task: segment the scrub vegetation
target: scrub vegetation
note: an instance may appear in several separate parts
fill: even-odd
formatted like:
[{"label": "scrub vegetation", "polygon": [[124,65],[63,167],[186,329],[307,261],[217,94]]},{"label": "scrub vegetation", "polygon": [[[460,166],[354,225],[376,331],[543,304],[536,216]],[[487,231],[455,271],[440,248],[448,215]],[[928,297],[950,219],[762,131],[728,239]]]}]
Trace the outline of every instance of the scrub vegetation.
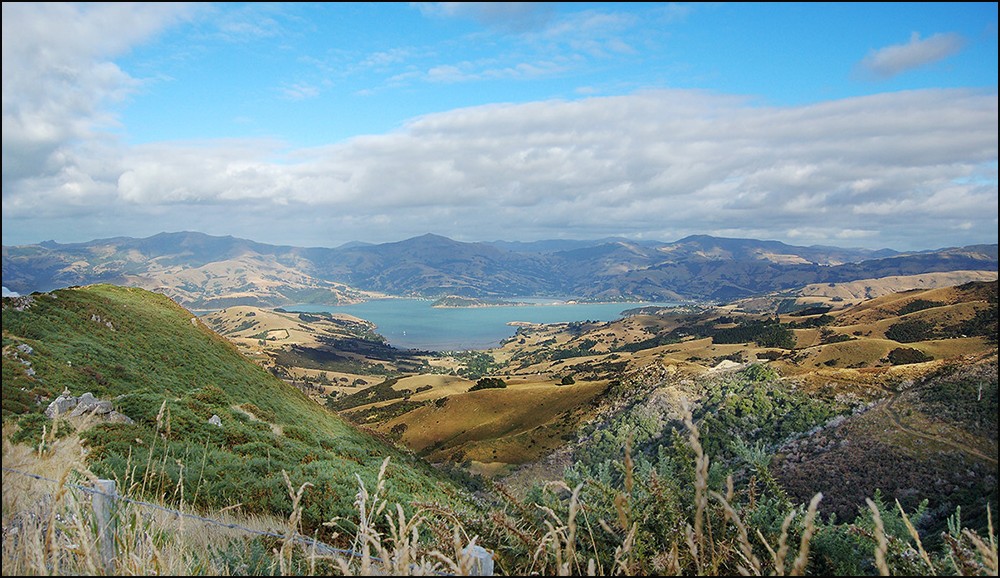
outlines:
[{"label": "scrub vegetation", "polygon": [[[3,565],[5,574],[340,575],[474,574],[473,544],[487,549],[498,575],[880,575],[997,575],[996,474],[997,390],[996,351],[896,367],[887,361],[876,373],[844,369],[828,374],[827,384],[779,370],[786,364],[749,360],[710,373],[682,363],[636,363],[636,357],[605,382],[552,361],[560,376],[575,375],[574,383],[528,384],[511,373],[477,377],[486,389],[469,393],[470,381],[440,381],[422,388],[391,379],[326,407],[261,367],[170,299],[143,290],[97,285],[3,300]],[[557,476],[481,476],[453,465],[435,466],[402,444],[414,430],[386,409],[386,432],[349,422],[337,414],[411,402],[413,412],[443,412],[468,400],[530,395],[533,390],[566,402],[574,392],[589,392],[586,408],[560,407],[552,422],[563,420],[563,444],[546,454]],[[113,558],[102,557],[106,536],[83,488],[96,478],[115,480],[121,498],[113,514]],[[715,322],[716,336],[727,326],[762,350],[785,352],[787,334],[802,331],[765,317],[757,324]],[[98,416],[44,415],[50,401],[89,392],[133,422],[103,422]],[[911,487],[866,486],[864,461],[875,454],[909,469]],[[593,354],[607,341],[578,332],[551,343]],[[932,460],[946,460],[956,475],[926,485],[918,475]],[[826,487],[811,465],[826,463],[844,489]],[[856,374],[855,390],[831,383]],[[940,307],[919,305],[908,315],[924,315]],[[527,443],[531,429],[510,434]],[[850,346],[853,342],[821,344],[822,348]],[[584,349],[572,339],[595,341]]]}]

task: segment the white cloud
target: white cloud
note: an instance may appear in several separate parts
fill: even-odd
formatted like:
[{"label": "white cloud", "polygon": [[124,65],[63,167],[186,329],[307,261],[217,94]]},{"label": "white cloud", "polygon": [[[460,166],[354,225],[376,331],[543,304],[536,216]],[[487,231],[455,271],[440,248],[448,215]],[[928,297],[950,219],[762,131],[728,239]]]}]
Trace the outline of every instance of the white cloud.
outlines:
[{"label": "white cloud", "polygon": [[[128,145],[113,137],[115,103],[127,98],[137,83],[110,60],[187,14],[184,9],[169,5],[5,3],[3,7],[3,242],[80,241],[116,235],[146,236],[165,230],[197,230],[283,244],[332,246],[350,240],[391,241],[432,231],[464,240],[626,236],[671,240],[695,232],[833,243],[849,239],[892,248],[928,248],[972,242],[997,242],[997,94],[963,90],[928,90],[891,93],[791,107],[760,107],[743,99],[698,91],[664,90],[614,97],[471,107],[415,118],[399,130],[309,149],[289,150],[286,142],[259,140],[225,140]],[[437,70],[439,79],[545,76],[566,63],[557,60],[483,61],[456,62]],[[590,15],[613,31],[626,29],[629,23]],[[294,96],[309,97],[312,84],[287,85]],[[551,28],[561,44],[575,37]]]},{"label": "white cloud", "polygon": [[[424,14],[437,17],[472,17],[490,27],[521,33],[496,43],[503,47],[499,52],[479,59],[447,60],[450,56],[448,52],[436,55],[409,49],[371,56],[362,63],[362,67],[380,68],[371,64],[394,65],[402,63],[405,57],[411,64],[405,70],[389,75],[386,85],[396,87],[418,82],[444,84],[490,80],[527,80],[554,77],[585,69],[587,64],[598,60],[606,63],[622,56],[634,57],[638,52],[632,44],[632,34],[638,19],[632,14],[590,10],[553,17],[547,3],[414,3]],[[438,61],[430,64],[418,63],[413,59],[418,55]]]},{"label": "white cloud", "polygon": [[320,88],[311,84],[305,83],[296,83],[284,86],[279,90],[285,99],[296,101],[305,100],[315,98],[320,95]]},{"label": "white cloud", "polygon": [[387,84],[391,86],[398,86],[418,82],[445,84],[472,82],[486,80],[526,80],[543,78],[559,74],[569,69],[567,62],[543,61],[514,63],[503,66],[496,66],[496,62],[492,60],[464,61],[454,64],[435,65],[424,71],[411,71],[396,75],[388,79]]},{"label": "white cloud", "polygon": [[953,33],[937,34],[925,39],[921,39],[919,33],[913,32],[908,43],[888,46],[871,52],[861,63],[862,67],[876,78],[884,79],[893,77],[905,72],[931,64],[952,56],[960,51],[964,44],[964,39],[960,35]]},{"label": "white cloud", "polygon": [[279,37],[285,33],[285,28],[280,20],[288,16],[281,14],[283,8],[281,3],[248,3],[231,6],[229,10],[216,12],[216,22],[217,30],[215,34],[229,42],[245,42],[265,38]]},{"label": "white cloud", "polygon": [[400,131],[282,155],[282,142],[230,141],[161,144],[117,150],[110,147],[71,151],[73,169],[54,176],[20,179],[4,192],[4,223],[43,213],[87,221],[114,205],[121,219],[160,218],[147,230],[191,229],[194,220],[238,236],[289,244],[318,244],[334,230],[340,242],[353,239],[390,241],[431,231],[467,240],[552,237],[574,232],[579,237],[669,230],[684,234],[712,231],[768,231],[767,238],[809,238],[818,242],[863,239],[887,245],[949,245],[959,223],[974,223],[984,241],[996,237],[997,95],[945,90],[887,94],[791,108],[758,108],[732,98],[691,91],[659,91],[620,97],[475,107],[416,118]]},{"label": "white cloud", "polygon": [[412,49],[402,48],[395,48],[390,50],[375,52],[370,54],[363,59],[359,66],[366,68],[375,68],[377,69],[396,64],[405,62],[414,57],[414,53]]},{"label": "white cloud", "polygon": [[116,119],[109,111],[112,104],[122,101],[138,86],[138,81],[130,77],[109,60],[188,14],[188,7],[182,4],[142,3],[135,5],[120,3],[69,4],[62,3],[3,3],[3,174],[4,190],[12,180],[58,174],[67,167],[65,145],[78,139],[98,139],[102,130],[115,125]]}]

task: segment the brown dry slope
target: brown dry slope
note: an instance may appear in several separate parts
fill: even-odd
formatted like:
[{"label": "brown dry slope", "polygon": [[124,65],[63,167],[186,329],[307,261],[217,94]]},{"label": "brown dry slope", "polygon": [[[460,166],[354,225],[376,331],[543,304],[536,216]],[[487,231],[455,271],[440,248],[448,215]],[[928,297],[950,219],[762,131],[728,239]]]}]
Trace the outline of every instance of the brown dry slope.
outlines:
[{"label": "brown dry slope", "polygon": [[513,466],[535,461],[566,443],[572,437],[578,425],[593,410],[593,403],[608,386],[608,381],[580,382],[564,385],[548,380],[507,378],[506,387],[468,391],[477,383],[457,376],[419,375],[386,382],[349,396],[337,398],[334,407],[348,419],[381,432],[432,461],[464,464],[476,473],[494,475]]},{"label": "brown dry slope", "polygon": [[407,446],[425,455],[433,461],[449,460],[460,463],[469,460],[485,470],[493,470],[503,465],[531,462],[565,443],[580,419],[587,412],[590,402],[606,388],[608,382],[588,382],[569,385],[558,385],[551,382],[513,383],[504,389],[489,389],[448,395],[381,426],[390,429],[398,424],[407,424],[401,439]]}]

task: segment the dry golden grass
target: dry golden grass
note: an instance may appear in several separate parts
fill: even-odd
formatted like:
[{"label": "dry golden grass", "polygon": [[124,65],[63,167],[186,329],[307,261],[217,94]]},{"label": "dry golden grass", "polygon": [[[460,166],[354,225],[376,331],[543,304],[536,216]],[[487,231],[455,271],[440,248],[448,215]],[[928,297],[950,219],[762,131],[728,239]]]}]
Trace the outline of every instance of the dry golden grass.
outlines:
[{"label": "dry golden grass", "polygon": [[405,377],[400,379],[393,385],[393,389],[399,391],[407,389],[415,392],[421,387],[431,386],[431,389],[415,393],[410,397],[414,401],[425,401],[432,400],[442,397],[466,393],[476,382],[459,376],[436,374],[426,374]]},{"label": "dry golden grass", "polygon": [[[3,439],[3,461],[5,469],[3,473],[3,575],[104,575],[190,575],[194,574],[233,575],[228,567],[213,563],[214,552],[230,549],[242,550],[248,534],[226,526],[234,523],[262,533],[281,527],[282,520],[234,515],[224,512],[212,513],[218,524],[209,526],[165,511],[120,501],[115,506],[113,517],[114,559],[106,559],[102,554],[103,542],[93,508],[93,494],[80,489],[92,487],[96,477],[86,468],[84,451],[78,435],[46,440],[43,451],[9,443],[6,424]],[[75,419],[77,427],[88,427],[88,422]],[[33,474],[44,479],[29,477],[18,472]],[[142,483],[126,480],[124,486]]]},{"label": "dry golden grass", "polygon": [[932,322],[937,321],[953,321],[971,317],[977,305],[969,302],[959,302],[957,287],[941,287],[927,290],[912,290],[907,292],[886,294],[863,302],[845,311],[837,313],[837,325],[843,327],[854,325],[869,326],[877,326],[898,322],[898,312],[900,308],[916,300],[933,301],[943,305],[929,309],[926,309],[909,314],[906,318],[917,318]]},{"label": "dry golden grass", "polygon": [[996,271],[954,271],[905,276],[892,276],[875,279],[867,279],[834,284],[832,288],[829,284],[813,284],[803,287],[798,293],[804,297],[818,297],[828,299],[836,298],[857,302],[893,293],[898,293],[915,289],[933,289],[941,287],[949,287],[975,281],[996,281],[998,276]]},{"label": "dry golden grass", "polygon": [[440,446],[439,450],[430,454],[429,459],[445,458],[460,449],[468,459],[484,463],[520,464],[536,459],[565,442],[558,437],[577,424],[579,418],[574,418],[561,425],[555,423],[584,407],[607,387],[607,382],[579,382],[573,385],[559,386],[549,382],[544,383],[511,381],[506,389],[469,392],[457,381],[451,380],[439,391],[423,392],[427,399],[448,398],[445,405],[429,404],[382,424],[379,429],[387,431],[399,423],[405,423],[407,428],[402,438],[403,443],[415,451],[422,451],[431,446]]},{"label": "dry golden grass", "polygon": [[[244,346],[255,344],[260,340],[259,335],[265,333],[272,347],[293,344],[314,347],[321,345],[318,336],[344,336],[348,333],[336,324],[325,320],[312,321],[304,324],[297,313],[284,313],[265,308],[245,306],[233,306],[205,315],[202,319],[219,333]],[[336,318],[357,323],[368,323],[360,319],[349,315],[337,315]],[[253,327],[240,328],[248,321],[253,322]]]},{"label": "dry golden grass", "polygon": [[[317,317],[305,323],[298,313],[279,312],[272,309],[249,306],[232,306],[206,314],[201,318],[204,323],[236,345],[247,357],[264,366],[274,366],[280,352],[295,347],[321,349],[325,347],[324,339],[354,338],[357,328],[367,326],[374,332],[374,325],[367,321],[348,314],[331,314],[332,319]],[[302,380],[309,379],[326,394],[334,393],[352,393],[358,390],[354,383],[361,380],[369,385],[382,381],[382,377],[372,375],[320,369],[313,367],[296,367],[282,366],[285,372],[291,379]],[[338,355],[359,365],[378,364],[390,371],[396,368],[391,362],[368,358],[361,354],[341,350]]]},{"label": "dry golden grass", "polygon": [[327,292],[327,301],[346,303],[383,296],[376,293],[357,290],[344,285],[311,277],[303,273],[304,268],[276,263],[250,253],[229,260],[213,262],[198,267],[182,266],[172,266],[150,271],[140,276],[126,276],[126,281],[130,285],[164,293],[187,308],[217,309],[217,303],[224,307],[237,302],[250,303],[268,302],[277,303],[287,303],[287,294],[299,292],[319,293]]}]

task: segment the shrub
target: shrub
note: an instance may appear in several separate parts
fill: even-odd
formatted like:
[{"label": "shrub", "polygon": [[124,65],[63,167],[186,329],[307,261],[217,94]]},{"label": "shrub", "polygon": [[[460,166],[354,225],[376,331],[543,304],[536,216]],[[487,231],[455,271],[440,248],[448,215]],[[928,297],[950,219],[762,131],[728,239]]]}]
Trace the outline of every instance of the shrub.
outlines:
[{"label": "shrub", "polygon": [[713,342],[719,344],[731,344],[755,342],[761,347],[768,348],[794,349],[795,345],[795,335],[788,327],[783,325],[776,320],[764,320],[762,321],[749,321],[741,323],[736,327],[732,328],[719,329],[708,332],[713,338]]},{"label": "shrub", "polygon": [[467,391],[471,392],[484,389],[501,388],[506,388],[507,384],[502,379],[494,377],[482,377]]},{"label": "shrub", "polygon": [[390,428],[390,438],[396,440],[400,440],[408,427],[406,423],[399,423]]},{"label": "shrub", "polygon": [[959,328],[961,334],[972,336],[985,336],[988,342],[996,344],[998,331],[998,310],[996,301],[986,308],[977,310],[974,317],[962,323]]},{"label": "shrub", "polygon": [[928,340],[935,339],[934,326],[925,321],[917,319],[908,319],[895,324],[889,327],[885,334],[886,338],[902,343],[909,343]]},{"label": "shrub", "polygon": [[75,428],[65,420],[54,421],[40,413],[28,413],[22,415],[17,421],[19,429],[9,437],[13,443],[23,443],[31,445],[47,444],[54,438],[62,438],[74,432]]},{"label": "shrub", "polygon": [[902,306],[897,313],[900,316],[919,311],[944,305],[944,303],[922,299],[916,299]]},{"label": "shrub", "polygon": [[889,352],[888,357],[889,362],[895,365],[902,365],[930,361],[934,358],[926,355],[918,349],[910,348],[896,348]]}]

